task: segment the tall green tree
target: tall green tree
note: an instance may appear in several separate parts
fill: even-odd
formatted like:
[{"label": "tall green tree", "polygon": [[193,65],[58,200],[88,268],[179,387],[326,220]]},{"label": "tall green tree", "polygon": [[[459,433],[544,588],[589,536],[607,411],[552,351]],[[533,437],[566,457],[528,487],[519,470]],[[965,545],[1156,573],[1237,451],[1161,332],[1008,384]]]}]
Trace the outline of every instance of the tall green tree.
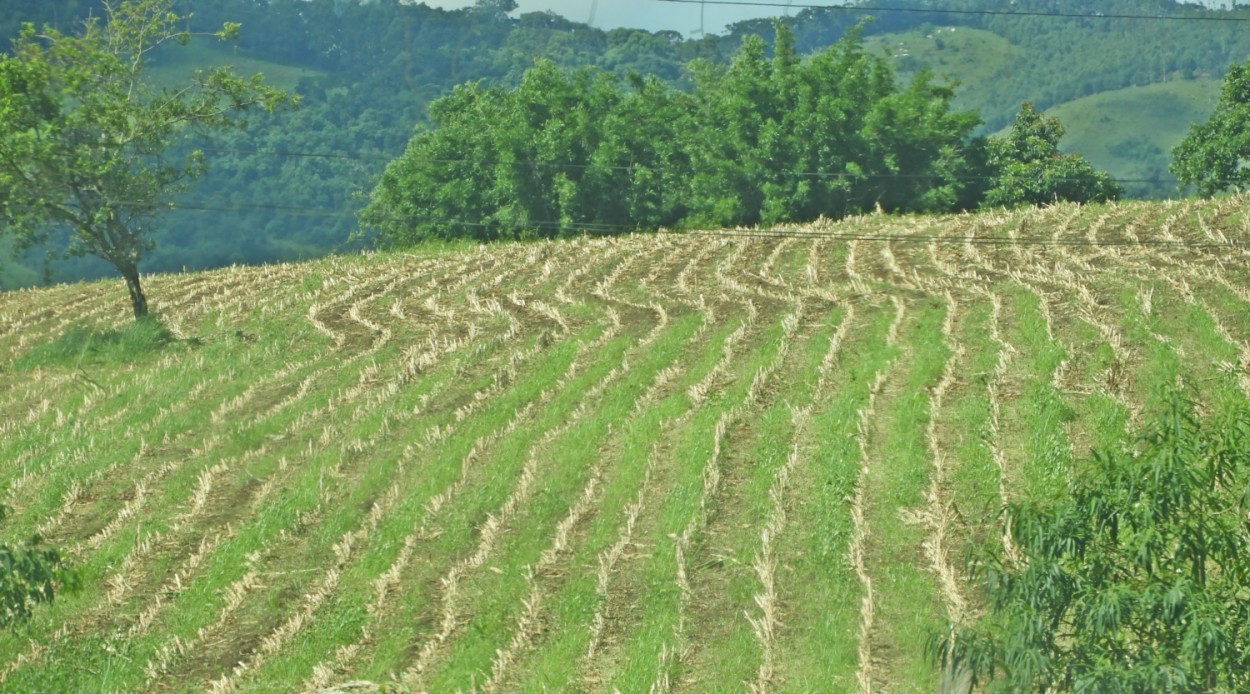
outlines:
[{"label": "tall green tree", "polygon": [[1213,113],[1205,123],[1191,125],[1189,132],[1182,142],[1172,150],[1173,161],[1169,168],[1175,174],[1182,185],[1194,185],[1201,196],[1209,196],[1227,189],[1245,190],[1250,187],[1250,59],[1244,64],[1231,66],[1224,80],[1219,100]]},{"label": "tall green tree", "polygon": [[1025,102],[1021,107],[1006,137],[990,139],[988,145],[988,164],[992,177],[985,195],[984,206],[991,207],[1046,204],[1063,201],[1083,203],[1116,199],[1122,192],[1118,185],[1107,173],[1098,171],[1081,155],[1075,153],[1063,154],[1058,147],[1065,130],[1059,120],[1037,111],[1031,103]]},{"label": "tall green tree", "polygon": [[[66,35],[49,26],[38,32],[32,24],[25,25],[10,54],[0,56],[0,225],[0,234],[12,234],[20,248],[44,242],[51,230],[60,227],[69,230],[68,255],[93,255],[110,263],[125,280],[136,320],[148,315],[147,301],[140,279],[140,263],[153,246],[154,224],[173,196],[204,171],[203,157],[197,150],[177,159],[169,153],[171,144],[191,129],[221,130],[241,126],[240,113],[258,106],[270,110],[291,100],[284,93],[266,86],[258,75],[246,80],[224,67],[198,72],[192,82],[175,87],[157,87],[144,80],[144,69],[154,51],[169,43],[186,43],[189,38],[170,0],[127,0],[106,6],[106,21],[88,21],[79,35]],[[230,23],[215,35],[223,40],[237,35],[240,26]]]},{"label": "tall green tree", "polygon": [[540,60],[526,73],[516,89],[489,88],[477,83],[460,86],[430,107],[433,126],[414,135],[403,155],[388,166],[360,217],[365,225],[381,230],[384,245],[400,246],[434,238],[465,237],[487,240],[649,228],[677,223],[684,215],[689,162],[680,143],[688,121],[688,98],[653,79],[634,77],[627,84],[610,74],[585,69],[567,75],[550,61]]},{"label": "tall green tree", "polygon": [[906,85],[899,85],[887,61],[864,50],[858,29],[834,45],[804,60],[797,54],[794,34],[780,21],[774,28],[776,43],[771,61],[761,38],[747,36],[737,57],[725,71],[703,62],[694,66],[702,127],[691,136],[694,162],[692,216],[697,223],[717,225],[762,224],[809,220],[821,215],[836,217],[880,206],[891,211],[949,210],[959,206],[970,166],[965,145],[980,119],[974,114],[951,111],[952,91],[923,72]]},{"label": "tall green tree", "polygon": [[798,55],[790,28],[778,23],[773,56],[759,37],[748,38],[727,70],[703,61],[692,64],[695,88],[690,94],[637,75],[624,80],[588,69],[567,74],[551,61],[539,60],[512,91],[469,83],[431,106],[432,126],[413,137],[404,155],[388,166],[360,219],[365,225],[381,229],[384,244],[401,245],[431,237],[462,236],[485,239],[658,228],[662,226],[733,226],[807,221],[822,216],[839,217],[879,205],[890,210],[950,210],[961,205],[971,164],[965,145],[978,120],[974,114],[950,112],[951,91],[922,75],[901,89],[885,60],[864,52],[857,34],[805,61]]}]

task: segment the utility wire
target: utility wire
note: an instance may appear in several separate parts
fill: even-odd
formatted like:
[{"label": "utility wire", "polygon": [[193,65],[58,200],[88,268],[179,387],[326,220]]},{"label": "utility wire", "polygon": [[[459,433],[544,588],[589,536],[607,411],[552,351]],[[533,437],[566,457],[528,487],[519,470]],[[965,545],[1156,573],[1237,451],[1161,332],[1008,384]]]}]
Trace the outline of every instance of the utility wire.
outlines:
[{"label": "utility wire", "polygon": [[286,158],[306,158],[340,160],[390,162],[397,157],[373,156],[318,152],[305,152],[278,150],[272,150],[210,146],[201,146],[194,148],[204,152],[209,152],[268,156]]},{"label": "utility wire", "polygon": [[[643,170],[654,173],[663,173],[669,169],[663,166],[562,163],[533,160],[490,160],[470,158],[421,158],[407,160],[421,163],[454,165],[465,164],[475,164],[484,169],[492,169],[501,165],[519,166],[540,169],[573,170],[586,170],[591,169],[627,172]],[[955,175],[892,173],[862,173],[790,170],[781,170],[769,174],[775,177],[842,179],[859,180],[906,180],[929,179],[948,181],[979,181],[994,180],[996,176],[984,175]],[[328,153],[231,148],[201,147],[204,152],[220,152],[288,158],[304,158],[358,161],[392,162],[399,158]],[[1117,184],[1155,184],[1172,183],[1171,178],[1112,178]],[[1085,180],[1072,177],[1053,180],[1068,181]],[[713,168],[694,172],[714,172]],[[1230,185],[1238,182],[1228,181]]]},{"label": "utility wire", "polygon": [[775,229],[764,229],[695,230],[680,232],[660,232],[669,234],[738,238],[821,238],[848,241],[871,241],[897,243],[934,243],[1015,246],[1070,247],[1144,247],[1198,249],[1238,249],[1250,251],[1250,241],[1243,242],[1143,240],[1119,239],[1093,240],[1076,238],[1070,239],[1059,239],[1036,237],[984,237],[974,236],[866,234]]},{"label": "utility wire", "polygon": [[986,16],[1009,16],[1078,19],[1150,20],[1164,21],[1250,22],[1250,17],[1217,16],[1209,15],[1163,15],[1049,12],[1017,10],[972,10],[908,7],[887,7],[868,5],[795,4],[761,0],[657,0],[663,2],[682,4],[705,4],[725,6],[816,9],[871,13],[875,12],[882,13],[887,12]]},{"label": "utility wire", "polygon": [[[1005,237],[962,235],[924,235],[804,230],[772,227],[682,231],[660,230],[659,234],[738,238],[822,238],[831,240],[900,243],[923,243],[1057,247],[1142,247],[1192,249],[1234,249],[1250,251],[1250,241],[1187,241],[1077,238],[1057,239],[1050,237]],[[452,220],[415,215],[387,215],[386,221],[409,223],[431,223],[448,227],[473,228],[521,228],[583,232],[606,235],[653,232],[633,225],[592,222],[528,221],[515,224],[502,221],[478,221]],[[192,211],[215,212],[239,212],[257,210],[281,211],[297,216],[351,219],[353,214],[332,210],[276,205],[235,205],[229,206],[192,203],[175,208]]]}]

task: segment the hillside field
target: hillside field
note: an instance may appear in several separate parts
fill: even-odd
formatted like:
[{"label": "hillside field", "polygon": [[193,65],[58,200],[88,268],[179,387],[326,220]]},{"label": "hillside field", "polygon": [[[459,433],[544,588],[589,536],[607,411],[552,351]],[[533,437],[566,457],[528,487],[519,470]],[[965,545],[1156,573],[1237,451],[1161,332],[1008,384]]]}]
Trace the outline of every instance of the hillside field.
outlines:
[{"label": "hillside field", "polygon": [[1055,496],[1092,446],[1114,445],[1161,404],[1163,387],[1181,381],[1199,401],[1250,397],[1250,215],[1245,197],[1219,200],[1037,209],[946,217],[869,216],[779,230],[645,235],[336,257],[313,262],[148,277],[151,306],[179,339],[161,348],[128,349],[129,304],[120,280],[0,293],[0,488],[10,513],[0,530],[9,543],[38,532],[82,570],[83,590],[38,609],[28,629],[0,634],[0,689],[7,691],[310,691],[351,680],[393,683],[399,691],[936,691],[938,674],[924,657],[926,640],[948,620],[972,620],[982,608],[961,562],[970,543],[1001,543],[995,514],[1006,500]]},{"label": "hillside field", "polygon": [[[1177,180],[1167,169],[1172,159],[1171,150],[1181,142],[1192,124],[1204,122],[1210,117],[1220,94],[1221,80],[1208,77],[1192,79],[1175,78],[1147,85],[1108,90],[1043,108],[1047,115],[1059,118],[1067,131],[1062,143],[1063,150],[1084,155],[1095,167],[1122,181],[1128,195],[1141,198],[1172,196],[1175,192]],[[1013,74],[1013,63],[1023,50],[991,32],[963,27],[933,27],[923,31],[912,31],[874,36],[865,42],[870,49],[889,58],[902,75],[912,75],[921,65],[930,68],[936,76],[956,86],[954,108],[975,110],[993,122],[1004,106],[1000,89],[1018,77]],[[991,134],[1002,138],[1010,129],[1009,120]]]},{"label": "hillside field", "polygon": [[[1062,144],[1064,151],[1081,153],[1096,167],[1123,181],[1128,194],[1143,197],[1174,193],[1177,185],[1176,178],[1166,169],[1172,163],[1172,149],[1179,145],[1192,126],[1209,120],[1219,98],[1221,81],[1213,79],[1177,80],[1104,92],[1058,105],[1046,113],[1061,120],[1068,130]],[[1156,178],[1165,182],[1162,190],[1153,182]]]},{"label": "hillside field", "polygon": [[202,37],[190,39],[187,45],[163,49],[147,72],[156,86],[172,89],[184,87],[197,70],[203,70],[210,66],[230,66],[237,74],[249,77],[258,74],[263,76],[267,84],[286,91],[295,91],[301,79],[325,76],[321,71],[250,57],[234,49],[230,43]]}]

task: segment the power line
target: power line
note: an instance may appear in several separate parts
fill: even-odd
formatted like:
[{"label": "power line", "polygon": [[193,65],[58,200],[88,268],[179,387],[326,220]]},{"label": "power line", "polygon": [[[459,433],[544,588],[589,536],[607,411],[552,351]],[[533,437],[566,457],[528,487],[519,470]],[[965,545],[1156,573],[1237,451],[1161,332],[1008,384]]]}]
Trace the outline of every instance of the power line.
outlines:
[{"label": "power line", "polygon": [[[508,161],[467,158],[447,158],[427,157],[408,161],[431,164],[474,164],[485,169],[492,169],[502,165],[509,165],[539,169],[572,170],[599,170],[629,172],[644,170],[655,173],[669,171],[667,167],[636,164],[586,164],[566,162],[547,162],[529,159],[521,159]],[[969,182],[995,180],[995,175],[948,175],[917,173],[861,173],[822,171],[780,170],[767,174],[772,177],[861,180],[933,180]],[[304,158],[358,161],[393,162],[400,157],[391,157],[310,152],[231,148],[201,147],[201,151],[270,156],[284,158]],[[1161,184],[1172,183],[1173,179],[1157,178],[1112,178],[1114,182],[1121,184]],[[1084,180],[1072,177],[1053,180],[1069,182]],[[707,173],[715,170],[711,168],[693,171],[693,173]],[[1225,181],[1230,185],[1239,181]]]},{"label": "power line", "polygon": [[[1057,239],[1050,237],[1008,237],[961,235],[890,234],[772,228],[740,228],[715,230],[655,231],[660,234],[737,238],[822,238],[827,240],[902,243],[922,243],[1057,247],[1142,247],[1188,249],[1232,249],[1250,251],[1250,241],[1199,241],[1140,239],[1091,239],[1085,238]],[[441,226],[484,229],[497,228],[523,228],[543,230],[576,231],[605,235],[653,232],[636,226],[597,222],[543,221],[528,220],[518,223],[499,221],[473,221],[437,218],[418,215],[386,215],[386,221],[414,223],[433,223]],[[277,205],[216,205],[191,203],[177,208],[191,211],[214,212],[241,212],[258,210],[281,211],[297,216],[349,219],[356,215],[340,211]]]},{"label": "power line", "polygon": [[1073,247],[1143,247],[1197,249],[1237,249],[1250,251],[1250,241],[1244,242],[1143,240],[1119,239],[1093,240],[1076,238],[1059,240],[1041,237],[995,237],[969,236],[865,234],[774,229],[695,230],[679,232],[661,232],[671,234],[739,238],[820,238],[847,241],[869,241],[899,243],[935,243],[1014,246]]},{"label": "power line", "polygon": [[657,0],[670,3],[750,7],[791,8],[834,10],[869,13],[880,12],[989,16],[1011,16],[1053,18],[1180,21],[1241,22],[1250,22],[1250,17],[1217,16],[1213,15],[1162,15],[1050,12],[1018,10],[972,10],[905,7],[887,7],[868,5],[795,4],[761,0]]},{"label": "power line", "polygon": [[392,157],[320,152],[307,152],[226,147],[202,146],[195,148],[205,152],[210,152],[270,156],[284,158],[306,158],[340,160],[390,162],[398,157]]}]

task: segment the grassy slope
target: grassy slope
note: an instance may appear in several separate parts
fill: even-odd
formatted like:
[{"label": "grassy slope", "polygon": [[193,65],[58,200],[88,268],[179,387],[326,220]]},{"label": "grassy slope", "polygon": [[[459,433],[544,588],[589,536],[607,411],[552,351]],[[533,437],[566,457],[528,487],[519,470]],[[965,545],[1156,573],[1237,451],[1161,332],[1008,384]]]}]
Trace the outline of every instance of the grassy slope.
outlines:
[{"label": "grassy slope", "polygon": [[[1098,93],[1048,108],[1047,114],[1059,117],[1068,132],[1063,143],[1066,151],[1080,152],[1099,168],[1120,179],[1163,179],[1163,185],[1132,183],[1126,186],[1132,195],[1162,196],[1170,193],[1176,181],[1167,171],[1172,148],[1178,144],[1192,123],[1207,119],[1219,94],[1220,80],[1210,78],[1167,82]],[[873,37],[866,42],[870,49],[887,55],[904,76],[923,66],[928,66],[936,76],[957,84],[955,106],[988,113],[1003,107],[993,85],[1010,82],[1014,77],[1010,65],[1021,49],[989,31],[944,27],[925,33],[915,31]]]},{"label": "grassy slope", "polygon": [[874,36],[866,40],[865,45],[870,50],[887,56],[903,76],[909,75],[925,65],[940,79],[960,85],[955,101],[955,107],[981,112],[1001,107],[992,89],[993,85],[1013,81],[1012,62],[1022,51],[1004,38],[988,31],[968,28],[936,27],[927,32],[913,31]]},{"label": "grassy slope", "polygon": [[257,74],[263,75],[267,84],[285,90],[294,90],[300,79],[323,74],[315,70],[251,58],[238,53],[231,43],[200,37],[192,39],[186,46],[171,46],[163,49],[148,71],[155,83],[172,87],[183,83],[198,69],[202,69],[206,66],[230,66],[238,74],[246,76]]},{"label": "grassy slope", "polygon": [[[1230,376],[1220,362],[1249,364],[1250,256],[1228,249],[1157,246],[1026,246],[906,242],[906,235],[1132,240],[1248,239],[1244,199],[1036,210],[939,218],[865,217],[805,230],[790,239],[662,236],[446,249],[149,278],[154,308],[185,341],[161,348],[151,334],[128,331],[124,290],[116,281],[0,294],[0,490],[13,511],[2,530],[9,541],[38,530],[82,568],[85,590],[39,611],[28,634],[0,634],[0,688],[17,691],[141,690],[287,690],[363,677],[434,690],[739,690],[747,683],[784,691],[854,690],[933,691],[937,677],[922,655],[928,633],[975,610],[978,595],[959,565],[967,544],[1000,542],[994,511],[1005,499],[1053,494],[1087,447],[1112,441],[1155,403],[1159,386],[1182,377],[1204,399],[1248,396],[1250,379]],[[893,243],[838,240],[829,233],[902,237]]]},{"label": "grassy slope", "polygon": [[1169,82],[1105,92],[1069,102],[1050,109],[1048,114],[1059,118],[1068,130],[1063,145],[1066,150],[1080,152],[1097,167],[1120,179],[1138,179],[1162,176],[1171,182],[1175,180],[1167,171],[1172,148],[1178,145],[1192,123],[1205,121],[1210,115],[1218,98],[1221,82],[1215,78]]}]

